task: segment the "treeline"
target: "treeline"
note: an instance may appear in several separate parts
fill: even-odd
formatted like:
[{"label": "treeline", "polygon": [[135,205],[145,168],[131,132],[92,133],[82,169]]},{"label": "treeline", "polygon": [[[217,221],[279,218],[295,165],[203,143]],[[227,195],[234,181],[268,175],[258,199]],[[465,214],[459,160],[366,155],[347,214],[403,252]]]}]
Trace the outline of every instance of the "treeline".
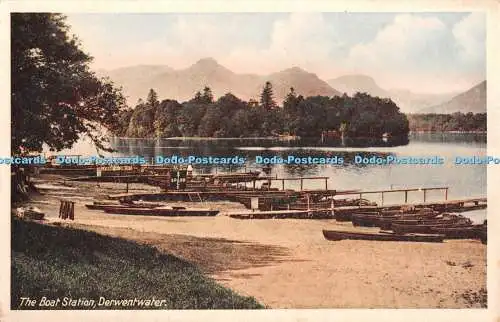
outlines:
[{"label": "treeline", "polygon": [[451,114],[411,114],[407,115],[409,122],[411,131],[433,131],[440,132],[453,131],[476,132],[486,131],[487,127],[487,118],[486,113],[477,113],[475,114],[471,112],[465,114],[460,112],[458,112]]},{"label": "treeline", "polygon": [[394,136],[403,136],[408,134],[409,124],[405,115],[400,112],[398,106],[389,99],[383,99],[359,92],[353,96],[329,97],[321,96],[305,97],[296,94],[292,87],[281,107],[275,102],[271,83],[267,82],[263,88],[259,102],[252,100],[245,102],[229,92],[215,101],[210,87],[205,87],[202,92],[197,92],[191,100],[182,103],[168,99],[160,102],[155,91],[151,89],[145,102],[140,100],[135,108],[123,111],[113,132],[118,136],[133,137],[256,137],[286,135],[294,135],[304,137],[318,137],[324,131],[335,131],[342,132],[349,137],[380,137],[384,132]]}]

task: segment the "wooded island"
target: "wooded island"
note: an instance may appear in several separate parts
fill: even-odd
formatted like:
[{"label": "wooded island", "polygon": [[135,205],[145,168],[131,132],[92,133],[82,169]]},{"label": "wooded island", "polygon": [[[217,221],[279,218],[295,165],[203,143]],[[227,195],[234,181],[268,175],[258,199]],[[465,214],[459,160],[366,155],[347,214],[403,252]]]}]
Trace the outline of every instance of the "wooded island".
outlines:
[{"label": "wooded island", "polygon": [[351,97],[346,95],[330,97],[322,96],[305,97],[296,94],[292,87],[281,107],[273,100],[272,83],[267,82],[263,88],[260,102],[252,100],[245,102],[229,92],[215,101],[210,87],[205,87],[202,92],[197,92],[191,100],[182,103],[168,99],[160,102],[155,91],[151,89],[145,102],[140,100],[135,108],[121,112],[117,126],[112,129],[116,136],[133,137],[215,137],[219,138],[230,137],[257,137],[287,135],[305,137],[318,137],[325,131],[335,131],[350,137],[361,137],[378,138],[386,133],[392,136],[406,136],[409,131],[409,124],[406,117],[392,100],[376,97],[363,93],[357,93]]}]

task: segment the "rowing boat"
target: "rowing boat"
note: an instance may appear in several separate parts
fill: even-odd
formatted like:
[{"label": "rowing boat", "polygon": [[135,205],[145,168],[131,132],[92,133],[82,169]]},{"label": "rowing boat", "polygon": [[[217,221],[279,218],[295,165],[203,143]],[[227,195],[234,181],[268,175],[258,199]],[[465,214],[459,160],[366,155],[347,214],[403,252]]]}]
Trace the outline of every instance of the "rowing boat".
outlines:
[{"label": "rowing boat", "polygon": [[390,241],[400,241],[423,242],[442,242],[444,238],[442,235],[432,234],[421,234],[401,235],[386,233],[373,233],[355,232],[339,231],[327,230],[323,230],[324,237],[328,240],[336,241],[345,239],[358,240]]},{"label": "rowing boat", "polygon": [[458,222],[448,223],[422,224],[398,224],[392,223],[392,229],[395,233],[399,234],[416,233],[434,233],[433,228],[456,228],[469,227],[472,225],[468,222],[456,221]]},{"label": "rowing boat", "polygon": [[388,214],[373,212],[369,213],[365,212],[363,213],[356,213],[352,215],[352,222],[354,226],[379,227],[389,230],[392,224],[392,223],[402,221],[399,223],[424,223],[427,221],[432,221],[437,215],[437,213],[428,213],[410,214],[399,212],[392,212]]},{"label": "rowing boat", "polygon": [[475,225],[476,226],[464,227],[436,227],[431,229],[433,232],[444,235],[448,239],[481,239],[480,236],[479,231],[481,228],[481,226]]},{"label": "rowing boat", "polygon": [[218,210],[214,210],[201,208],[197,209],[197,208],[171,207],[144,208],[125,207],[110,207],[103,210],[107,213],[114,214],[134,215],[153,216],[214,216],[220,212]]},{"label": "rowing boat", "polygon": [[112,208],[126,208],[145,209],[150,209],[158,207],[160,205],[153,205],[129,204],[86,204],[85,207],[89,209],[96,210],[104,210]]}]

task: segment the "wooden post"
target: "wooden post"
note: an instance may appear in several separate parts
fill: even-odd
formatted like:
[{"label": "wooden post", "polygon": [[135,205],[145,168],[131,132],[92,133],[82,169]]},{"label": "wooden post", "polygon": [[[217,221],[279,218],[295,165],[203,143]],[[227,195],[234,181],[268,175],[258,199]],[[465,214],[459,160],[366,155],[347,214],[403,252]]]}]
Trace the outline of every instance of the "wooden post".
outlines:
[{"label": "wooden post", "polygon": [[253,190],[255,190],[256,186],[256,182],[254,178],[253,183]]},{"label": "wooden post", "polygon": [[445,200],[448,200],[448,188],[445,188]]},{"label": "wooden post", "polygon": [[126,193],[130,192],[129,191],[129,183],[130,182],[126,181]]},{"label": "wooden post", "polygon": [[304,190],[303,189],[303,180],[301,177],[300,182],[300,191]]},{"label": "wooden post", "polygon": [[282,180],[282,188],[283,192],[285,190],[284,183],[285,185],[285,180]]},{"label": "wooden post", "polygon": [[423,201],[425,204],[426,200],[426,193],[427,191],[424,187],[423,192],[424,192],[423,197]]},{"label": "wooden post", "polygon": [[309,194],[307,194],[307,206],[308,212],[310,209],[310,201]]},{"label": "wooden post", "polygon": [[325,189],[327,192],[328,188],[328,178],[325,178]]},{"label": "wooden post", "polygon": [[71,208],[69,216],[69,219],[74,220],[74,202],[71,202]]},{"label": "wooden post", "polygon": [[405,194],[405,204],[409,203],[408,202],[408,192],[406,189]]},{"label": "wooden post", "polygon": [[361,203],[362,197],[362,193],[359,194],[359,200],[360,198],[358,205],[359,208],[361,208],[362,201]]},{"label": "wooden post", "polygon": [[67,217],[67,202],[63,200],[61,200],[60,209],[60,218],[62,219],[66,219]]},{"label": "wooden post", "polygon": [[385,204],[384,203],[384,192],[381,193],[382,196],[381,205]]}]

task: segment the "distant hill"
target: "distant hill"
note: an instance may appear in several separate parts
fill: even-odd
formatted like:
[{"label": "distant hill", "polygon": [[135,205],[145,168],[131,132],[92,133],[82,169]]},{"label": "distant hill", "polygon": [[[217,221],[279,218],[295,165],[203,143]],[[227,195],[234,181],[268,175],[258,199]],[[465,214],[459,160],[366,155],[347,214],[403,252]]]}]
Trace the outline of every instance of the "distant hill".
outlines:
[{"label": "distant hill", "polygon": [[453,97],[457,93],[433,94],[426,94],[414,93],[408,90],[386,90],[380,87],[372,77],[365,75],[346,75],[327,81],[331,86],[342,92],[351,95],[357,92],[365,92],[373,96],[377,96],[387,98],[391,98],[400,108],[402,112],[409,113],[415,112],[423,108],[442,103]]},{"label": "distant hill", "polygon": [[206,86],[210,87],[215,97],[219,97],[229,92],[244,100],[254,99],[258,100],[262,89],[266,81],[270,81],[273,86],[276,101],[280,105],[292,86],[296,93],[305,96],[320,95],[331,96],[340,95],[340,93],[315,75],[295,67],[265,76],[252,74],[237,74],[221,65],[212,58],[204,58],[185,69],[175,70],[167,66],[135,66],[107,71],[100,70],[98,74],[108,76],[118,85],[122,86],[124,93],[128,100],[129,104],[135,104],[139,98],[144,99],[150,88],[155,89],[162,100],[168,98],[183,101],[193,98],[196,92],[201,90]]},{"label": "distant hill", "polygon": [[388,97],[389,93],[378,86],[373,78],[369,76],[363,75],[346,75],[327,81],[330,85],[343,93],[350,95],[352,95],[357,92],[365,92],[373,96]]},{"label": "distant hill", "polygon": [[486,103],[486,81],[484,81],[465,92],[455,96],[448,101],[442,104],[423,109],[418,113],[425,113],[448,114],[456,112],[469,113],[467,112],[480,113],[486,113],[487,108]]}]

